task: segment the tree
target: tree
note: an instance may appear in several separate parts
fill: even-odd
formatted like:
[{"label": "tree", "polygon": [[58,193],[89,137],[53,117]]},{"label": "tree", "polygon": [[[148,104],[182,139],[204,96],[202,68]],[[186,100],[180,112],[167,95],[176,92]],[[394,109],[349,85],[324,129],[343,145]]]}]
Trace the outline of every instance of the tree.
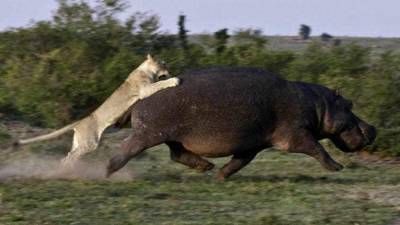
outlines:
[{"label": "tree", "polygon": [[267,41],[263,35],[263,31],[259,29],[255,29],[249,28],[247,29],[239,29],[235,31],[234,32],[234,38],[237,43],[238,44],[243,45],[248,45],[256,47],[256,49],[262,50]]},{"label": "tree", "polygon": [[228,33],[228,29],[224,28],[219,30],[214,33],[214,37],[216,41],[216,45],[215,50],[216,54],[219,55],[226,49],[227,42],[230,36]]},{"label": "tree", "polygon": [[322,33],[320,37],[321,39],[321,41],[325,42],[329,42],[333,37],[333,36],[327,33]]},{"label": "tree", "polygon": [[186,16],[184,15],[179,15],[178,24],[179,30],[178,34],[178,38],[180,45],[181,49],[184,49],[182,50],[186,51],[188,50],[188,46],[187,35],[188,30],[186,30],[185,26],[185,22]]},{"label": "tree", "polygon": [[311,32],[311,27],[307,25],[303,24],[301,24],[299,32],[299,36],[304,40],[305,40],[309,39]]}]

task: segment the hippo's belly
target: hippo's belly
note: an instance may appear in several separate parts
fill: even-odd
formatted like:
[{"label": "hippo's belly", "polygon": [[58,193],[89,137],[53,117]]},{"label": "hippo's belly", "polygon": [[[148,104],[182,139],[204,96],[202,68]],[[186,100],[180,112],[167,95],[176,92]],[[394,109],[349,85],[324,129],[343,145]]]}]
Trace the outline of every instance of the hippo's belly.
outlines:
[{"label": "hippo's belly", "polygon": [[181,139],[180,141],[185,148],[189,151],[201,156],[210,157],[222,157],[236,154],[240,153],[244,151],[249,151],[263,147],[268,147],[268,143],[260,137],[255,135],[253,136],[242,137],[238,137],[219,135],[221,136],[187,136]]}]

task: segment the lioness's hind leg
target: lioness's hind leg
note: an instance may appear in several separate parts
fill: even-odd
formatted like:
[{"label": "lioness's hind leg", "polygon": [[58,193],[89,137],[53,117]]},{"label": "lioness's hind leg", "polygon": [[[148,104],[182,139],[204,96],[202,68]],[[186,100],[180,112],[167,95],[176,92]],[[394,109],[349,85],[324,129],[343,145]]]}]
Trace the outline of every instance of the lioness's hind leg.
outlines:
[{"label": "lioness's hind leg", "polygon": [[183,145],[181,143],[175,142],[167,142],[166,144],[169,146],[170,150],[170,154],[171,160],[185,165],[191,168],[193,168],[201,172],[204,172],[210,170],[215,166],[211,163],[197,155],[185,149]]},{"label": "lioness's hind leg", "polygon": [[83,132],[80,130],[76,130],[73,137],[73,142],[72,147],[68,154],[65,158],[63,158],[61,163],[64,167],[67,166],[72,166],[84,155],[88,153],[97,149],[99,142],[99,138],[97,133],[94,129],[88,132]]}]

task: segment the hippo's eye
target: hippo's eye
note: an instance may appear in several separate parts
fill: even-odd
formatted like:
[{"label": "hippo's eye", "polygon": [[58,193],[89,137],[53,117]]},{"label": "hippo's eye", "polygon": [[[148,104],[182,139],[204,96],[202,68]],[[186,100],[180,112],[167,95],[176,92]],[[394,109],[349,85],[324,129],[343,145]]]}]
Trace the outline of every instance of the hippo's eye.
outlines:
[{"label": "hippo's eye", "polygon": [[348,131],[352,130],[355,126],[355,124],[351,123],[351,124],[347,126],[345,130]]}]

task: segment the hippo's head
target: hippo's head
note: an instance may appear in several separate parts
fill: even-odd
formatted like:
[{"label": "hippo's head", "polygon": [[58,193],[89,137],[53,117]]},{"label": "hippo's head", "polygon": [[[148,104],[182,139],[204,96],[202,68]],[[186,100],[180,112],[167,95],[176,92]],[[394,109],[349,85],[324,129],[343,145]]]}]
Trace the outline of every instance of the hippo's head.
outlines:
[{"label": "hippo's head", "polygon": [[356,116],[352,111],[352,102],[344,98],[340,94],[335,94],[328,102],[328,104],[323,121],[323,130],[326,135],[339,149],[345,152],[354,152],[360,150],[367,145],[372,144],[376,136],[376,130],[374,126],[368,124]]}]

